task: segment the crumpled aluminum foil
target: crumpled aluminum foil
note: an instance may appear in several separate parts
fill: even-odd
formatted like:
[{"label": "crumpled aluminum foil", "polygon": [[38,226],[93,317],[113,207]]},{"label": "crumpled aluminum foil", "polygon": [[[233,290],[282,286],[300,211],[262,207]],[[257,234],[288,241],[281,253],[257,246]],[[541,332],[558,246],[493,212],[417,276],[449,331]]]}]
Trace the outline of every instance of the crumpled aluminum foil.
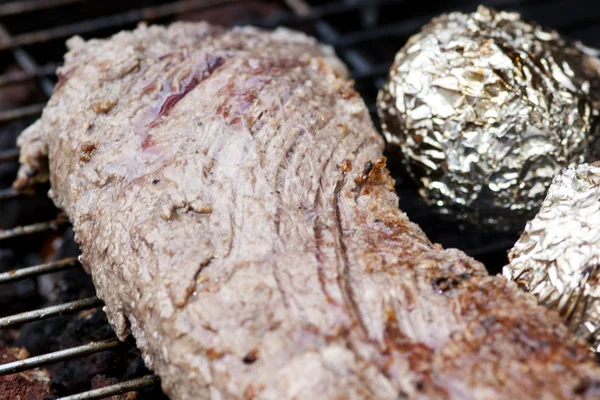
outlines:
[{"label": "crumpled aluminum foil", "polygon": [[555,32],[521,20],[517,13],[500,12],[481,7],[473,14],[453,13],[436,18],[410,39],[397,54],[387,82],[378,95],[378,110],[387,142],[401,151],[409,173],[420,185],[420,192],[428,204],[437,206],[439,211],[461,220],[469,220],[485,229],[519,232],[539,208],[554,173],[562,168],[598,159],[598,98],[600,91],[600,63],[591,50],[579,44],[566,42]]},{"label": "crumpled aluminum foil", "polygon": [[521,286],[535,295],[540,303],[558,311],[569,327],[579,335],[587,339],[596,353],[600,350],[600,162],[568,168],[555,176],[539,212],[532,221],[528,222],[524,232],[509,254],[510,265],[504,267],[503,274],[508,278],[514,280]]}]

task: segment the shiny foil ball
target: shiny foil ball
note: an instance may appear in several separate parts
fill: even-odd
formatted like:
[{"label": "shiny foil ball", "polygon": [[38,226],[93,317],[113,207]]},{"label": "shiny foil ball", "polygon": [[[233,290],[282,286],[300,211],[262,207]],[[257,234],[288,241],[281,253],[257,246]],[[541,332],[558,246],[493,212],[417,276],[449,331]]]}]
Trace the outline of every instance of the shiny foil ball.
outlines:
[{"label": "shiny foil ball", "polygon": [[473,14],[453,13],[437,17],[410,39],[396,56],[387,81],[378,95],[378,110],[385,136],[390,146],[399,151],[410,175],[418,182],[421,194],[427,203],[440,211],[459,220],[467,220],[486,230],[519,231],[538,209],[555,172],[565,167],[599,159],[598,123],[600,90],[600,63],[592,50],[563,39],[555,32],[524,21],[515,13],[499,12],[480,6]]}]

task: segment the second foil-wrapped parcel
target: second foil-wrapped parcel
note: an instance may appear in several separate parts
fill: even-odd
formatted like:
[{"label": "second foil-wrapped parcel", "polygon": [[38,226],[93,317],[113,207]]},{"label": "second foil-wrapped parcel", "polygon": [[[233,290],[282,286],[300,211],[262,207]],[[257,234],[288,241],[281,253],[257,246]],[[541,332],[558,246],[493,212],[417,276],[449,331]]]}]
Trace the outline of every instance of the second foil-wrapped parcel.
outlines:
[{"label": "second foil-wrapped parcel", "polygon": [[556,175],[538,214],[526,225],[526,229],[509,254],[510,264],[504,268],[503,272],[506,277],[516,281],[524,289],[533,293],[541,304],[557,311],[573,331],[589,341],[594,351],[600,351],[600,162],[568,168]]}]

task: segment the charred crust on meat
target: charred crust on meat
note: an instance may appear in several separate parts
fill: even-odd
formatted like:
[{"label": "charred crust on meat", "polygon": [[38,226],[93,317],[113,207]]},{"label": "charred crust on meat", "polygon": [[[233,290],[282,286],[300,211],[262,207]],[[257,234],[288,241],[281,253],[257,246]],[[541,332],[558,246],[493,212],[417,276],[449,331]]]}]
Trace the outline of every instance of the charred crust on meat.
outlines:
[{"label": "charred crust on meat", "polygon": [[247,364],[251,364],[257,361],[259,352],[258,351],[257,349],[253,349],[247,353],[242,359],[243,363]]},{"label": "charred crust on meat", "polygon": [[365,165],[362,172],[359,176],[355,178],[355,183],[360,186],[364,185],[367,181],[369,175],[373,167],[373,163],[369,160]]},{"label": "charred crust on meat", "polygon": [[224,356],[224,352],[221,351],[214,348],[210,348],[205,351],[206,356],[211,360],[216,360],[221,358]]},{"label": "charred crust on meat", "polygon": [[347,126],[346,124],[341,123],[336,125],[342,132],[344,136],[351,132],[350,131]]},{"label": "charred crust on meat", "polygon": [[[422,343],[412,341],[400,328],[398,321],[392,308],[389,304],[385,309],[386,316],[384,334],[385,352],[386,356],[390,357],[395,353],[402,354],[408,362],[412,371],[418,371],[415,377],[414,386],[415,390],[422,392],[426,392],[432,398],[446,398],[448,394],[445,389],[439,387],[434,384],[431,376],[431,361],[434,356],[434,350],[428,346]],[[403,398],[399,394],[399,398]]]},{"label": "charred crust on meat", "polygon": [[387,160],[385,156],[376,161],[368,175],[369,183],[376,184],[380,184],[385,182],[388,177],[386,170],[386,162]]},{"label": "charred crust on meat", "polygon": [[491,329],[496,322],[498,321],[497,317],[492,315],[493,316],[484,317],[486,318],[481,319],[481,324],[484,328],[489,329]]},{"label": "charred crust on meat", "polygon": [[80,150],[80,154],[79,159],[81,163],[86,164],[90,161],[96,149],[97,149],[96,144],[92,143],[85,143],[81,146]]},{"label": "charred crust on meat", "polygon": [[338,166],[344,173],[351,171],[352,167],[352,161],[348,159],[344,159]]},{"label": "charred crust on meat", "polygon": [[584,394],[589,390],[591,386],[591,382],[587,379],[583,379],[580,383],[573,388],[573,392],[574,394],[579,396]]},{"label": "charred crust on meat", "polygon": [[394,309],[391,304],[387,304],[385,308],[385,312],[386,322],[389,323],[396,321],[396,315]]},{"label": "charred crust on meat", "polygon": [[342,99],[347,100],[351,99],[358,96],[358,92],[355,90],[354,85],[354,81],[350,79],[344,86],[341,90],[337,92],[337,95],[341,97]]},{"label": "charred crust on meat", "polygon": [[201,263],[198,267],[194,274],[193,279],[191,283],[186,289],[186,296],[181,300],[174,303],[180,308],[185,306],[188,302],[190,298],[195,295],[198,285],[202,285],[210,279],[206,276],[201,276],[201,272],[208,266],[209,266],[216,257],[212,257],[207,260]]},{"label": "charred crust on meat", "polygon": [[440,295],[460,287],[463,282],[471,277],[471,275],[467,273],[463,273],[465,274],[455,275],[442,276],[432,279],[432,285],[433,289],[437,291]]},{"label": "charred crust on meat", "polygon": [[118,98],[114,97],[110,97],[112,98],[98,100],[92,103],[91,108],[94,112],[99,113],[107,113],[111,111],[117,104],[118,102]]},{"label": "charred crust on meat", "polygon": [[355,183],[361,188],[367,184],[374,185],[378,185],[384,183],[388,180],[388,176],[386,170],[386,157],[383,157],[374,162],[370,161],[366,162],[360,175],[355,178]]},{"label": "charred crust on meat", "polygon": [[213,209],[212,206],[205,204],[198,204],[192,203],[190,206],[190,211],[199,214],[208,214],[212,213]]}]

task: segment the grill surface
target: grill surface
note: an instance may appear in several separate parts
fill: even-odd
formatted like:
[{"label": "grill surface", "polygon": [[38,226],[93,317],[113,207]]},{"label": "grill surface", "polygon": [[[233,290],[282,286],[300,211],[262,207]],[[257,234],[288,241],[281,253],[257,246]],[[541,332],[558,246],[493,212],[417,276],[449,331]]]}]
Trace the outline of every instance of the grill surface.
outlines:
[{"label": "grill surface", "polygon": [[[178,19],[203,19],[222,24],[255,24],[269,29],[282,24],[315,35],[323,42],[334,45],[339,55],[351,69],[358,90],[362,94],[374,116],[374,100],[395,53],[411,34],[437,14],[454,10],[472,11],[475,7],[470,0],[446,0],[435,5],[398,0],[336,0],[328,1],[304,0],[235,2],[226,0],[209,0],[93,2],[89,0],[40,0],[0,1],[0,73],[0,115],[0,340],[15,346],[25,346],[33,356],[24,360],[0,365],[0,376],[43,366],[52,366],[53,389],[61,399],[96,399],[135,390],[140,391],[138,399],[161,397],[157,378],[142,367],[131,368],[126,357],[117,359],[114,370],[125,381],[90,391],[89,382],[67,385],[60,381],[67,375],[55,372],[70,369],[78,370],[82,357],[102,352],[132,353],[139,360],[131,343],[120,344],[106,327],[103,338],[89,321],[102,304],[95,296],[88,276],[81,271],[68,220],[54,208],[46,197],[47,186],[29,194],[16,194],[9,186],[16,173],[18,153],[15,144],[16,135],[39,115],[55,83],[54,72],[64,53],[64,39],[76,34],[86,37],[102,36],[133,27],[140,21],[163,23]],[[459,227],[436,216],[419,200],[414,186],[392,159],[390,167],[396,176],[402,209],[423,228],[432,240],[448,247],[458,247],[486,264],[491,273],[497,273],[506,261],[506,251],[517,238],[510,235],[479,232],[472,226]],[[600,3],[595,0],[490,0],[481,3],[494,7],[521,12],[524,17],[557,29],[571,38],[582,40],[589,46],[600,47]],[[63,330],[62,339],[48,346],[46,341]],[[108,327],[102,314],[101,326]],[[89,342],[74,343],[84,338]],[[80,327],[70,330],[66,326]]]}]

